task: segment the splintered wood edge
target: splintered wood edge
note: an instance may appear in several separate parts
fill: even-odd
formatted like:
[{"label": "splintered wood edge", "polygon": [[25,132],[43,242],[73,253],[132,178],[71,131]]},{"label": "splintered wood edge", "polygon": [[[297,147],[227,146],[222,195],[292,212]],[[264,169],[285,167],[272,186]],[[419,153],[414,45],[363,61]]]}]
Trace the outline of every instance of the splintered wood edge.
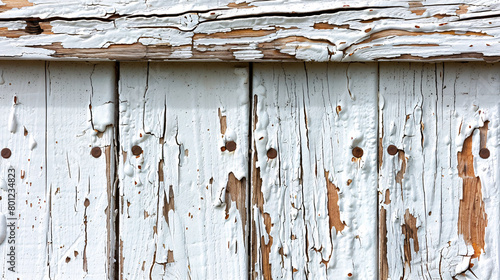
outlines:
[{"label": "splintered wood edge", "polygon": [[96,4],[72,3],[62,6],[33,1],[10,0],[0,7],[0,59],[88,60],[149,61],[311,61],[323,62],[414,61],[436,62],[441,61],[478,61],[495,62],[500,61],[500,20],[493,11],[498,10],[495,3],[476,4],[470,0],[461,4],[433,3],[429,5],[424,2],[392,2],[361,1],[353,5],[350,1],[333,1],[329,4],[319,0],[311,0],[308,4],[285,1],[269,3],[258,1],[235,2],[226,0],[216,4],[206,0],[198,0],[194,3],[165,5],[153,1],[146,6],[132,5],[128,3],[113,3],[107,6]]}]

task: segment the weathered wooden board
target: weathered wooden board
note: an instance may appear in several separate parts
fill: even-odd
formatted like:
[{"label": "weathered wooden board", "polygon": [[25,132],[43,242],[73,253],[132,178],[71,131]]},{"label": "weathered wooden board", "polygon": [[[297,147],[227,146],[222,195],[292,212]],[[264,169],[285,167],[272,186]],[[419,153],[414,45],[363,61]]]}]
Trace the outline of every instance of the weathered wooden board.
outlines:
[{"label": "weathered wooden board", "polygon": [[40,278],[49,273],[48,258],[47,254],[48,248],[47,232],[49,223],[49,195],[45,187],[46,181],[45,140],[46,111],[45,102],[45,62],[8,62],[2,61],[0,65],[0,106],[3,116],[0,122],[0,149],[10,149],[10,157],[6,158],[9,154],[6,150],[1,152],[0,165],[0,257],[0,273],[2,279],[33,279]]},{"label": "weathered wooden board", "polygon": [[46,190],[49,207],[45,214],[49,217],[47,237],[48,246],[47,253],[50,269],[47,276],[53,279],[112,279],[114,258],[114,157],[114,141],[116,92],[115,67],[113,63],[100,64],[51,62],[47,68],[47,127],[46,136],[47,146],[46,150],[47,178]]},{"label": "weathered wooden board", "polygon": [[120,150],[119,169],[120,188],[119,223],[120,279],[246,279],[248,275],[248,236],[247,199],[249,132],[249,100],[248,69],[246,64],[198,64],[122,63],[120,67],[119,101],[120,105]]},{"label": "weathered wooden board", "polygon": [[303,1],[282,0],[272,1],[249,0],[245,1],[224,0],[168,1],[159,0],[137,1],[90,1],[3,0],[0,9],[0,57],[28,59],[59,59],[74,60],[78,59],[161,60],[220,60],[243,61],[261,60],[322,61],[428,60],[473,60],[496,61],[500,60],[500,36],[499,1],[484,0],[448,1],[443,0],[421,1],[349,1],[345,0],[325,1],[321,0]]},{"label": "weathered wooden board", "polygon": [[380,201],[380,266],[381,279],[500,279],[499,245],[500,240],[499,215],[500,211],[499,164],[498,149],[500,137],[500,65],[463,63],[453,64],[380,64],[380,175],[379,179]]},{"label": "weathered wooden board", "polygon": [[377,177],[377,64],[255,64],[253,86],[253,132],[252,229],[252,275],[255,279],[376,279],[377,273]]}]

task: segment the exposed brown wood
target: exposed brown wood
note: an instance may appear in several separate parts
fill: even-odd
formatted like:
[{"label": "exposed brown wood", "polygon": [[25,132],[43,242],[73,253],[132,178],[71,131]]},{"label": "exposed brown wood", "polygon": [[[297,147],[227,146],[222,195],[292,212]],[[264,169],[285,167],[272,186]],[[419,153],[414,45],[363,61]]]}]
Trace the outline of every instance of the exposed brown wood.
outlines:
[{"label": "exposed brown wood", "polygon": [[166,194],[164,197],[163,206],[163,215],[165,220],[168,225],[169,223],[169,221],[168,214],[170,210],[175,211],[175,202],[174,197],[173,186],[169,186],[169,192],[168,194],[169,198],[167,202],[167,198]]},{"label": "exposed brown wood", "polygon": [[385,195],[385,199],[384,204],[388,205],[389,204],[391,203],[390,196],[390,190],[388,189],[386,189]]},{"label": "exposed brown wood", "polygon": [[478,258],[484,250],[485,244],[485,231],[487,224],[487,215],[485,209],[485,205],[483,201],[481,186],[481,181],[479,177],[475,175],[474,168],[474,161],[472,151],[472,147],[473,143],[472,138],[472,134],[465,139],[463,145],[462,152],[458,152],[457,156],[458,166],[458,173],[463,181],[463,190],[459,205],[458,233],[462,235],[467,244],[473,245],[474,251],[473,258]]},{"label": "exposed brown wood", "polygon": [[416,218],[410,213],[407,208],[404,216],[405,222],[402,226],[402,232],[405,237],[404,244],[404,251],[405,263],[409,264],[412,259],[412,253],[411,240],[413,240],[413,250],[418,253],[419,249],[419,242],[418,238],[416,222]]},{"label": "exposed brown wood", "polygon": [[345,226],[343,222],[341,221],[340,216],[340,211],[338,203],[339,199],[338,193],[339,189],[329,180],[329,172],[325,170],[324,172],[325,176],[327,190],[328,202],[328,212],[330,229],[334,227],[337,234],[343,230]]},{"label": "exposed brown wood", "polygon": [[387,256],[387,231],[386,210],[382,206],[379,212],[379,271],[379,279],[384,280],[388,279],[389,275],[389,272]]},{"label": "exposed brown wood", "polygon": [[493,36],[483,32],[476,32],[472,31],[464,32],[463,33],[455,30],[445,31],[440,32],[436,31],[428,32],[420,32],[400,30],[395,29],[393,30],[385,30],[377,32],[370,34],[370,37],[362,41],[356,45],[366,44],[378,39],[391,37],[396,36],[421,36],[437,34],[444,35],[467,36],[484,36],[493,37]]},{"label": "exposed brown wood", "polygon": [[313,28],[316,29],[347,29],[351,27],[347,24],[343,25],[339,25],[331,24],[325,22],[322,22],[318,23],[314,23]]},{"label": "exposed brown wood", "polygon": [[246,232],[245,228],[246,228],[247,213],[246,204],[246,180],[247,179],[243,178],[239,181],[231,171],[228,177],[228,181],[226,187],[226,198],[225,196],[226,209],[225,207],[226,216],[228,216],[231,205],[231,201],[236,202],[236,207],[240,214],[242,220],[243,232]]},{"label": "exposed brown wood", "polygon": [[[252,229],[251,252],[251,271],[252,279],[256,279],[258,275],[254,270],[258,258],[259,244],[260,243],[260,250],[262,258],[261,262],[262,264],[260,271],[262,271],[262,277],[266,280],[272,280],[271,266],[269,257],[271,246],[273,242],[273,238],[270,234],[272,224],[271,223],[270,215],[263,212],[264,199],[261,188],[262,184],[262,180],[260,176],[260,168],[256,168],[257,154],[254,154],[253,162],[252,183],[252,205],[257,206],[264,220],[265,229],[269,237],[269,243],[265,242],[264,235],[259,238],[260,242],[257,241],[257,231]],[[253,227],[255,229],[255,218],[252,217]]]},{"label": "exposed brown wood", "polygon": [[173,251],[172,250],[168,250],[167,257],[167,263],[171,263],[175,262],[174,257]]},{"label": "exposed brown wood", "polygon": [[6,11],[13,9],[19,9],[25,7],[34,6],[32,5],[34,4],[27,0],[2,0],[3,4],[6,4],[1,6],[0,7],[0,13]]},{"label": "exposed brown wood", "polygon": [[221,114],[221,110],[219,107],[218,113],[220,121],[220,128],[221,134],[225,134],[227,128],[226,117]]},{"label": "exposed brown wood", "polygon": [[195,34],[193,38],[194,41],[201,39],[223,39],[236,38],[255,37],[259,37],[264,36],[275,33],[276,31],[281,29],[271,30],[255,30],[248,28],[250,29],[243,29],[233,30],[226,32],[219,32],[208,34],[199,33],[201,34]]},{"label": "exposed brown wood", "polygon": [[404,177],[404,175],[406,171],[406,159],[404,151],[399,150],[398,155],[399,159],[401,162],[401,167],[399,171],[397,172],[396,177],[396,182],[400,184],[402,187],[402,181]]}]

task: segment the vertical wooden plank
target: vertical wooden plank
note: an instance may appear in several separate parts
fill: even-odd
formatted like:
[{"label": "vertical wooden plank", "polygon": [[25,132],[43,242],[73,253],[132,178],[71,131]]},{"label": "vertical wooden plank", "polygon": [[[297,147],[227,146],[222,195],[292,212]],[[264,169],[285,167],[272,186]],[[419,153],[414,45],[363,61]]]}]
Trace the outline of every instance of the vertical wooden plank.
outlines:
[{"label": "vertical wooden plank", "polygon": [[111,279],[113,275],[114,245],[114,229],[113,224],[114,208],[113,199],[114,163],[115,96],[115,67],[113,63],[58,63],[50,62],[47,70],[47,191],[50,195],[50,219],[49,248],[50,277],[65,279]]},{"label": "vertical wooden plank", "polygon": [[6,148],[10,150],[10,157],[5,158],[9,153],[1,152],[4,157],[0,158],[0,260],[1,279],[33,279],[47,275],[49,270],[47,263],[48,195],[45,188],[46,178],[45,153],[45,62],[31,62],[1,61],[0,66],[0,107],[3,113],[0,123],[0,150]]},{"label": "vertical wooden plank", "polygon": [[380,191],[380,245],[381,279],[499,279],[499,215],[500,209],[498,171],[499,159],[498,155],[500,112],[500,65],[467,63],[453,64],[397,64],[383,63],[380,68],[380,98],[383,102],[380,110],[381,164],[379,181]]},{"label": "vertical wooden plank", "polygon": [[247,238],[248,233],[247,218],[248,136],[249,118],[248,73],[247,64],[195,64],[157,63],[145,64],[125,63],[121,65],[120,92],[120,202],[119,212],[120,218],[120,279],[148,278],[153,279],[246,279],[248,275]]},{"label": "vertical wooden plank", "polygon": [[256,64],[254,69],[253,96],[253,135],[252,226],[252,279],[376,279],[377,272],[377,65],[373,64]]}]

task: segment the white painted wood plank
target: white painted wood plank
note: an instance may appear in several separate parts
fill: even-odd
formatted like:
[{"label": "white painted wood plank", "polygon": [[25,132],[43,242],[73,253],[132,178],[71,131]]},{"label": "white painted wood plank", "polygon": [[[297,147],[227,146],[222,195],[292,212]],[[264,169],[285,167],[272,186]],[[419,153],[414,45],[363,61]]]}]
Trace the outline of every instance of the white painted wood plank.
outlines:
[{"label": "white painted wood plank", "polygon": [[345,0],[325,1],[320,0],[304,1],[289,0],[275,1],[250,0],[241,2],[231,0],[217,1],[204,0],[188,1],[159,0],[90,2],[86,1],[6,0],[0,7],[0,57],[28,59],[58,59],[75,60],[79,59],[164,60],[211,60],[254,61],[259,60],[320,61],[439,60],[473,60],[500,61],[500,49],[497,42],[500,37],[499,1],[447,1],[443,0],[427,1],[349,1]]},{"label": "white painted wood plank", "polygon": [[168,64],[154,63],[148,64],[122,63],[120,69],[120,158],[119,162],[120,194],[119,218],[120,222],[120,279],[244,279],[248,277],[248,253],[247,199],[249,110],[248,71],[246,64]]},{"label": "white painted wood plank", "polygon": [[254,64],[253,160],[252,201],[252,267],[254,279],[376,279],[377,275],[377,120],[377,64]]},{"label": "white painted wood plank", "polygon": [[[0,244],[0,273],[2,279],[40,279],[47,275],[49,270],[47,263],[47,243],[48,215],[49,209],[47,201],[49,196],[46,192],[45,137],[45,62],[15,62],[1,61],[0,66],[0,105],[3,115],[0,125],[0,149],[8,148],[12,155],[8,158],[0,158],[0,213],[0,234],[2,242]],[[14,208],[9,210],[9,200]],[[12,252],[16,255],[11,260]],[[10,226],[6,228],[6,221]]]},{"label": "white painted wood plank", "polygon": [[[500,65],[464,64],[380,64],[381,123],[380,128],[382,143],[380,151],[382,162],[379,181],[380,195],[380,242],[381,279],[483,279],[498,279],[500,263],[498,257],[500,237],[499,233],[500,191],[498,177],[498,154],[500,111]],[[478,155],[482,145],[489,149],[491,156],[485,160]],[[396,146],[395,155],[390,155],[387,150],[390,145]],[[486,143],[480,144],[483,136]]]},{"label": "white painted wood plank", "polygon": [[115,123],[115,68],[113,63],[92,64],[88,63],[49,63],[47,70],[47,190],[49,194],[50,204],[49,249],[50,279],[113,279],[114,244],[114,183],[114,129]]}]

